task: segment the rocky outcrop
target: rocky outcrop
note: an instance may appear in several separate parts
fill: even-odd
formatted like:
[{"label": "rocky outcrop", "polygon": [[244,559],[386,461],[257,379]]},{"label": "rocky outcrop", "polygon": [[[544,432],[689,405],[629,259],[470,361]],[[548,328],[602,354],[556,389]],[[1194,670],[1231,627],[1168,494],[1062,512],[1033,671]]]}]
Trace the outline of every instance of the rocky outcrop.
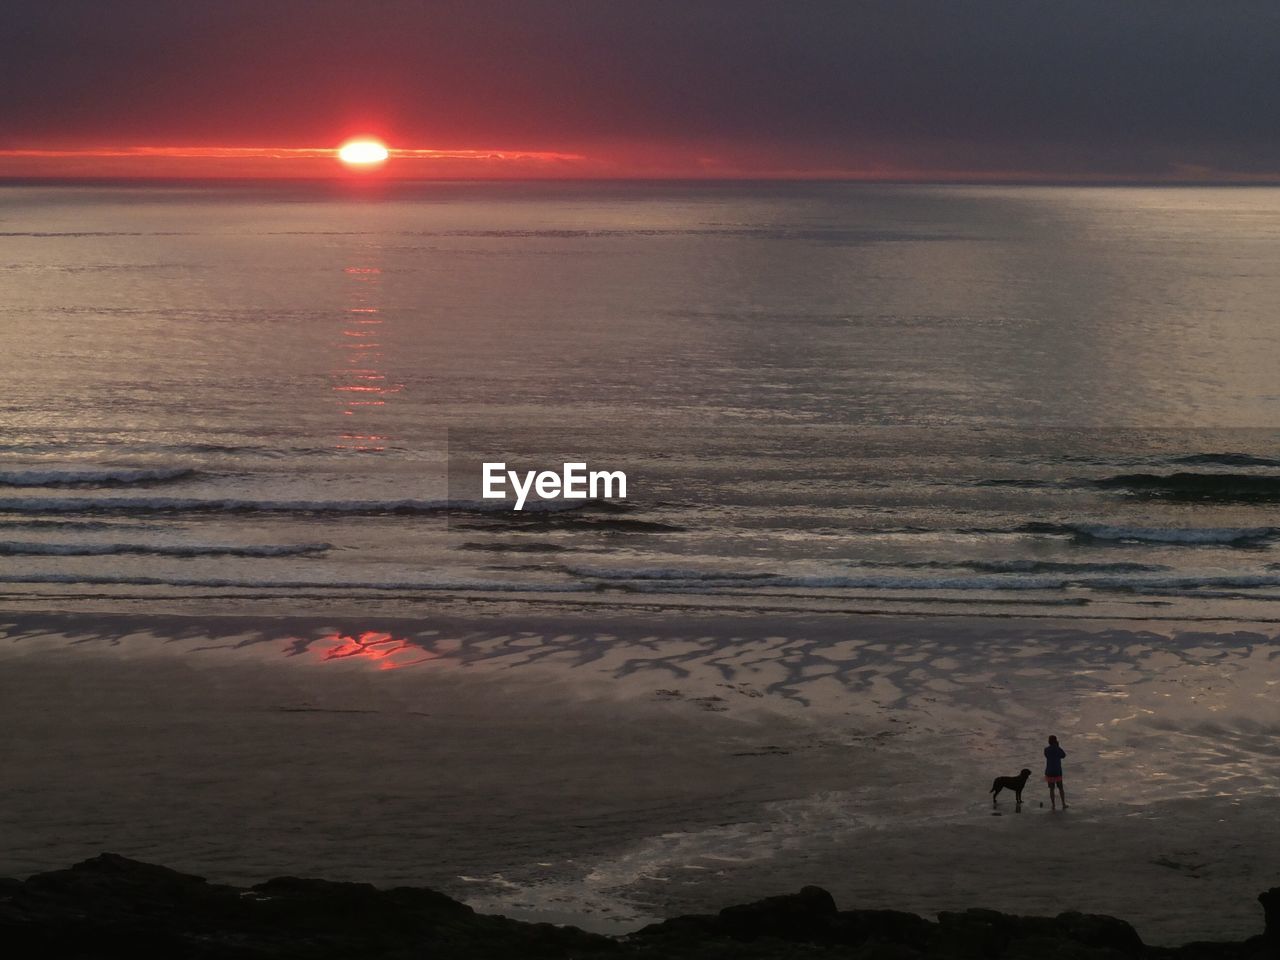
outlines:
[{"label": "rocky outcrop", "polygon": [[557,925],[527,923],[482,914],[440,893],[422,888],[379,889],[366,884],[283,877],[245,889],[210,883],[201,878],[107,853],[67,869],[34,876],[25,881],[0,879],[0,950],[15,960],[123,960],[156,955],[177,960],[439,960],[500,958],[682,960],[766,958],[913,960],[924,957],[969,960],[1276,960],[1280,957],[1280,887],[1262,893],[1266,933],[1241,942],[1193,944],[1178,948],[1147,948],[1129,923],[1106,916],[1066,913],[1053,917],[1024,917],[977,909],[940,914],[935,921],[893,910],[839,910],[830,893],[816,886],[709,914],[676,917],[616,940]]},{"label": "rocky outcrop", "polygon": [[1263,907],[1265,927],[1264,935],[1277,949],[1277,955],[1280,955],[1280,886],[1260,894],[1258,898]]},{"label": "rocky outcrop", "polygon": [[152,956],[184,960],[368,960],[421,956],[425,948],[438,958],[607,956],[619,951],[615,941],[568,927],[525,923],[483,915],[441,893],[419,888],[378,889],[370,885],[284,877],[244,889],[208,883],[203,879],[108,853],[63,870],[34,876],[24,883],[0,886],[0,951],[12,958],[132,960]]},{"label": "rocky outcrop", "polygon": [[646,927],[629,938],[632,943],[661,944],[670,948],[700,937],[703,942],[722,940],[755,943],[767,940],[809,944],[830,948],[822,955],[981,958],[1021,957],[1025,955],[1074,957],[1143,958],[1149,953],[1131,924],[1109,917],[1066,912],[1056,917],[1020,917],[982,909],[941,913],[935,923],[914,914],[889,910],[861,910],[839,911],[829,893],[817,887],[806,887],[798,894],[768,898],[757,903],[727,908],[716,915],[682,917]]}]

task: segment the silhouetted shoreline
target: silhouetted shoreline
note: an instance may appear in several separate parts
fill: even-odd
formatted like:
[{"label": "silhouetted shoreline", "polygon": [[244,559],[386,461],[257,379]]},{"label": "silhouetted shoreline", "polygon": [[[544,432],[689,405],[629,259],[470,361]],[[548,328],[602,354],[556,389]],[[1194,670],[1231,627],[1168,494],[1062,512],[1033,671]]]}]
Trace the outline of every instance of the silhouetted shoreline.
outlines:
[{"label": "silhouetted shoreline", "polygon": [[1194,958],[1261,960],[1280,951],[1280,886],[1258,895],[1265,913],[1265,932],[1242,941],[1188,944],[1180,947],[1148,947],[1127,921],[1100,915],[1065,912],[1055,917],[1026,917],[979,909],[940,913],[935,921],[896,910],[839,910],[829,892],[816,886],[707,914],[675,917],[616,939],[570,927],[520,921],[481,913],[441,893],[422,887],[377,888],[367,884],[281,877],[245,889],[207,882],[202,878],[105,852],[68,869],[34,875],[26,880],[0,879],[0,939],[10,957],[132,958],[149,955],[214,960],[431,957],[436,958],[738,957],[889,958],[933,957]]}]

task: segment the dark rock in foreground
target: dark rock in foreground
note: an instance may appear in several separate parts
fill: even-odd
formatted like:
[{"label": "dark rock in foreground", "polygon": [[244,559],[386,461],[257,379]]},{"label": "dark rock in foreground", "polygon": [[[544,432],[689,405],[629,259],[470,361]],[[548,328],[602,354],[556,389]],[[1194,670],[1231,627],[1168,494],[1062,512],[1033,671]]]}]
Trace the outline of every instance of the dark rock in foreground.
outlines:
[{"label": "dark rock in foreground", "polygon": [[378,889],[370,885],[284,877],[243,890],[108,853],[67,869],[34,876],[22,884],[0,886],[0,951],[7,958],[128,958],[161,957],[170,960],[262,960],[269,958],[348,958],[352,960],[411,957],[586,957],[618,952],[616,942],[572,928],[524,923],[480,914],[441,893],[419,888]]},{"label": "dark rock in foreground", "polygon": [[1191,944],[1180,948],[1146,948],[1130,924],[1110,917],[1067,913],[1054,917],[1018,917],[986,909],[941,914],[936,921],[893,910],[839,910],[829,892],[817,887],[723,910],[718,914],[679,917],[652,925],[619,940],[574,929],[480,914],[442,894],[422,888],[378,889],[370,885],[284,877],[243,890],[107,853],[66,869],[34,876],[26,881],[0,880],[0,953],[15,960],[108,960],[156,956],[179,960],[396,960],[412,958],[575,958],[857,958],[861,960],[908,960],[925,957],[996,960],[1273,960],[1280,957],[1280,886],[1261,895],[1267,931],[1243,942]]}]

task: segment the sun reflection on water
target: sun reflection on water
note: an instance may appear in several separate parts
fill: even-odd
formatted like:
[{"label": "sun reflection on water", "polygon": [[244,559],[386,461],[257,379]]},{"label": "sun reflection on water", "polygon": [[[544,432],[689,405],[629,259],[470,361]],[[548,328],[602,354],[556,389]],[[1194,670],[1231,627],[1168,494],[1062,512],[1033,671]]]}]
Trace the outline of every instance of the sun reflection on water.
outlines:
[{"label": "sun reflection on water", "polygon": [[[368,260],[346,265],[343,270],[348,282],[348,305],[343,313],[341,338],[337,343],[346,361],[333,375],[333,391],[337,396],[343,417],[356,417],[386,406],[388,396],[402,390],[402,384],[391,383],[379,365],[383,358],[380,326],[384,323],[379,302],[382,268]],[[363,453],[384,453],[389,436],[382,427],[366,419],[349,425],[339,433],[335,449]]]}]

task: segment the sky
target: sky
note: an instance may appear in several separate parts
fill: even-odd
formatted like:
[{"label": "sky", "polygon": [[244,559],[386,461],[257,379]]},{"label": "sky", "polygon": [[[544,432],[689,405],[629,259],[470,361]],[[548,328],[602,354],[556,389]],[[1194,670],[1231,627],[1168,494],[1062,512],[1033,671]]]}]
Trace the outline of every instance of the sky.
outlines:
[{"label": "sky", "polygon": [[339,170],[330,152],[352,134],[377,135],[394,151],[379,176],[847,176],[874,179],[1280,180],[1280,4],[1269,0],[464,0],[0,0],[0,176],[326,176]]}]

